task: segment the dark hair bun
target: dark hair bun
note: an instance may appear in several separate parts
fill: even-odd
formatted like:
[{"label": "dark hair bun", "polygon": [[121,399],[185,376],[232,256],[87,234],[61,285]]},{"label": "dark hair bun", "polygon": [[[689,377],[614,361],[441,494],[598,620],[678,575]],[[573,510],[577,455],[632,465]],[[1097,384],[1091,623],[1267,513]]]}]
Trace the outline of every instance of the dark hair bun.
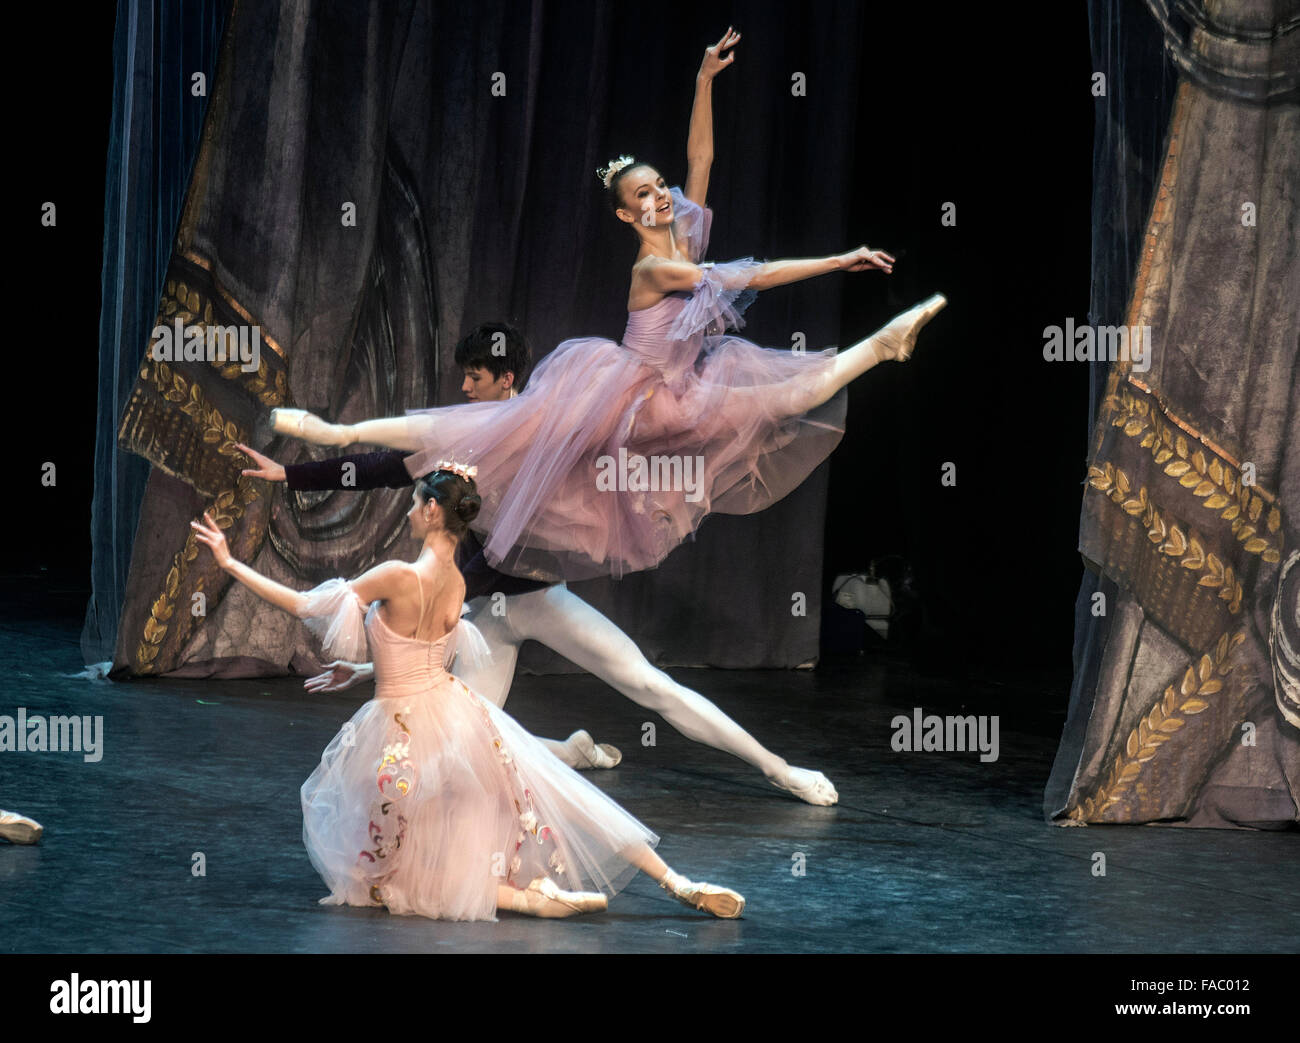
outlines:
[{"label": "dark hair bun", "polygon": [[477,517],[481,506],[481,499],[475,492],[467,492],[460,500],[456,507],[456,513],[464,523],[469,524]]},{"label": "dark hair bun", "polygon": [[458,540],[465,534],[469,523],[477,517],[481,506],[481,500],[472,479],[467,479],[452,471],[443,469],[435,471],[422,477],[417,483],[417,490],[422,500],[436,502],[443,510],[443,522],[449,532]]}]

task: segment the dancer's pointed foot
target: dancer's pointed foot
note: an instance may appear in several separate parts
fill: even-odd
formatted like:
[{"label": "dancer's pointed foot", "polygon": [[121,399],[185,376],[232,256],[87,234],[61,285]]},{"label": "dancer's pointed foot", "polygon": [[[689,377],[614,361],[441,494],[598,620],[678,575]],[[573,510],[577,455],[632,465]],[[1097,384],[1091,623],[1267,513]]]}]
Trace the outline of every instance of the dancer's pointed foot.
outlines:
[{"label": "dancer's pointed foot", "polygon": [[820,806],[829,806],[838,803],[838,792],[828,778],[820,772],[789,766],[784,773],[768,779],[774,786],[786,790],[808,803]]},{"label": "dancer's pointed foot", "polygon": [[667,875],[659,885],[683,904],[717,917],[732,919],[740,917],[745,907],[745,898],[733,890],[709,884],[693,882],[670,869]]},{"label": "dancer's pointed foot", "polygon": [[608,899],[605,894],[597,892],[573,892],[561,890],[550,877],[539,877],[531,882],[525,890],[517,890],[511,896],[510,910],[524,914],[546,918],[560,918],[587,913],[603,911],[608,908]]},{"label": "dancer's pointed foot", "polygon": [[280,407],[272,410],[271,416],[272,428],[276,433],[291,436],[313,444],[329,446],[346,446],[356,441],[351,426],[329,423],[311,413],[301,409]]},{"label": "dancer's pointed foot", "polygon": [[43,832],[43,827],[34,820],[16,813],[0,810],[0,837],[16,844],[34,844],[39,840]]},{"label": "dancer's pointed foot", "polygon": [[881,360],[907,361],[914,351],[919,331],[947,305],[947,298],[941,294],[935,294],[911,309],[898,315],[870,338],[875,352]]},{"label": "dancer's pointed foot", "polygon": [[578,770],[615,768],[621,761],[623,755],[617,748],[607,743],[597,744],[586,730],[577,730],[566,741],[569,750],[573,752],[575,765]]}]

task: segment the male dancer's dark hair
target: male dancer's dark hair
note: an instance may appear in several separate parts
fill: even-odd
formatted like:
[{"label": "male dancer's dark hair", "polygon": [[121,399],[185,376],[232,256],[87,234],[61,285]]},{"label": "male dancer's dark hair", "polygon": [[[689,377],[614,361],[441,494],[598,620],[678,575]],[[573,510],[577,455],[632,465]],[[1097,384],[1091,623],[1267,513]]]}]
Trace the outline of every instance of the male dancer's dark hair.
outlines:
[{"label": "male dancer's dark hair", "polygon": [[456,345],[454,353],[456,364],[462,368],[483,368],[499,379],[508,371],[514,373],[514,390],[522,391],[531,367],[531,351],[522,332],[510,324],[501,322],[489,322],[478,325]]}]

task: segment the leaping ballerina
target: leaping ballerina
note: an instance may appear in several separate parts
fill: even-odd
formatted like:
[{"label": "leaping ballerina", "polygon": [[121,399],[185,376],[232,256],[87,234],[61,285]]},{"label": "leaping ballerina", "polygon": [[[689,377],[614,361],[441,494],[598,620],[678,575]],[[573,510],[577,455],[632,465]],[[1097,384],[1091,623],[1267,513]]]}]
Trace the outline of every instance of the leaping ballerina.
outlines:
[{"label": "leaping ballerina", "polygon": [[[705,205],[712,159],[712,80],[735,59],[739,35],[730,30],[706,52],[698,76],[688,138],[686,191],[670,186],[653,165],[623,155],[599,172],[616,217],[634,230],[639,244],[628,295],[628,323],[621,343],[593,337],[566,340],[541,361],[524,393],[505,401],[450,406],[351,424],[333,424],[300,409],[276,409],[272,419],[274,430],[323,445],[373,444],[411,452],[404,462],[412,477],[426,473],[436,459],[450,456],[475,464],[487,494],[474,529],[488,534],[485,558],[503,572],[561,581],[654,568],[712,512],[749,514],[765,508],[798,486],[833,449],[842,435],[842,404],[831,401],[848,383],[883,361],[908,359],[920,329],[948,303],[936,294],[845,350],[803,354],[763,348],[724,330],[738,327],[754,292],[834,272],[892,271],[893,256],[864,246],[847,253],[811,259],[703,263],[714,215]],[[608,481],[612,463],[631,461],[653,480]],[[683,481],[683,463],[700,462],[700,472]]]}]

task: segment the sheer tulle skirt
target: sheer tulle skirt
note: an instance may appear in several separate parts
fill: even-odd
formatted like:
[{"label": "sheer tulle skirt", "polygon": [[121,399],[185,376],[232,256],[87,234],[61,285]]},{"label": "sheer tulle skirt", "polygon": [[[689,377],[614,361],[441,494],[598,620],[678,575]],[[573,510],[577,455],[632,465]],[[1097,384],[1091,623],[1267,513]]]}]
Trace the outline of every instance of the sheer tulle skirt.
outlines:
[{"label": "sheer tulle skirt", "polygon": [[323,903],[386,907],[392,912],[455,920],[494,920],[499,884],[525,887],[538,876],[551,876],[563,889],[617,892],[636,870],[622,854],[633,844],[657,844],[657,836],[557,758],[501,711],[472,693],[463,683],[446,674],[444,680],[418,695],[378,698],[363,705],[326,748],[320,765],[302,787],[303,839],[312,862],[331,892]]},{"label": "sheer tulle skirt", "polygon": [[705,336],[699,358],[679,371],[662,372],[616,342],[592,337],[567,341],[542,361],[523,394],[509,401],[413,412],[408,419],[413,438],[430,447],[409,461],[412,473],[420,473],[445,457],[477,465],[483,506],[474,528],[490,535],[484,546],[488,562],[508,573],[571,580],[652,569],[695,530],[708,512],[746,514],[762,510],[794,490],[835,448],[843,434],[846,397],[842,391],[827,397],[834,350],[804,354],[766,349],[733,335]]}]

